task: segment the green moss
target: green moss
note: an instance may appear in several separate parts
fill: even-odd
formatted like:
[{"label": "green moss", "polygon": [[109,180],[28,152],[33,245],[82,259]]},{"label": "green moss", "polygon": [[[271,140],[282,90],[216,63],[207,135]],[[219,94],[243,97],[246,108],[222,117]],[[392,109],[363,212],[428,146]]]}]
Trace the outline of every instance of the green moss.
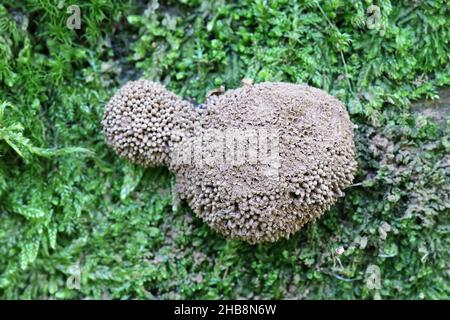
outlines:
[{"label": "green moss", "polygon": [[[450,84],[448,46],[450,31],[446,1],[400,2],[394,5],[387,1],[223,1],[152,2],[147,7],[130,1],[62,1],[60,8],[52,1],[5,1],[0,6],[0,237],[0,297],[5,298],[256,298],[441,298],[448,298],[449,242],[449,127],[411,113],[411,101],[421,98],[435,99],[438,87]],[[211,231],[184,206],[173,207],[170,190],[174,179],[164,169],[140,169],[121,160],[104,144],[100,123],[104,104],[121,83],[142,76],[167,84],[173,91],[201,102],[207,92],[221,85],[230,88],[238,86],[241,79],[304,82],[326,90],[345,102],[356,124],[359,170],[356,184],[346,191],[346,197],[315,224],[311,224],[291,239],[254,247],[235,241],[228,241]],[[82,29],[70,31],[66,26],[68,5],[80,5]],[[371,4],[379,6],[381,15],[374,29],[367,29],[368,9]],[[344,247],[345,253],[336,255],[337,248]]]}]

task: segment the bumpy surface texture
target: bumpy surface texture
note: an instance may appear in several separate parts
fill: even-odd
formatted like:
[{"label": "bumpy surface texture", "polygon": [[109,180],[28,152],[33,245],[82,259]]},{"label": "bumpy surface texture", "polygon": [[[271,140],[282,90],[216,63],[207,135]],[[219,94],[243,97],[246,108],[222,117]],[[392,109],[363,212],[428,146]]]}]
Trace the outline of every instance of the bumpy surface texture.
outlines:
[{"label": "bumpy surface texture", "polygon": [[147,80],[129,81],[116,93],[107,104],[102,123],[106,141],[118,154],[134,163],[147,166],[153,166],[166,165],[172,144],[180,139],[177,134],[184,125],[184,121],[188,119],[183,113],[187,112],[194,107],[190,104],[164,88],[162,85]]},{"label": "bumpy surface texture", "polygon": [[[272,242],[282,238],[287,238],[298,230],[306,223],[319,217],[343,194],[342,190],[352,183],[355,167],[352,124],[342,103],[323,91],[308,86],[284,83],[262,83],[228,91],[222,95],[210,97],[204,104],[204,108],[195,125],[195,136],[203,136],[203,161],[199,162],[199,156],[192,162],[177,168],[177,191],[180,197],[185,198],[196,214],[215,230],[228,237],[241,239],[250,243]],[[241,141],[231,144],[237,160],[233,163],[226,157],[231,153],[230,144],[225,143],[225,151],[214,154],[215,161],[205,161],[210,154],[204,150],[212,145],[215,150],[223,150],[221,140],[231,137]],[[198,140],[192,144],[198,146]]]},{"label": "bumpy surface texture", "polygon": [[176,175],[175,195],[177,199],[186,200],[195,213],[212,228],[227,237],[240,239],[250,243],[272,242],[282,238],[288,238],[306,223],[320,217],[336,200],[352,182],[356,164],[354,159],[353,126],[342,103],[325,92],[305,85],[282,83],[265,83],[249,85],[217,95],[210,96],[201,108],[195,108],[158,84],[143,80],[128,83],[108,103],[103,122],[107,142],[121,155],[136,163],[149,166],[167,165]]}]

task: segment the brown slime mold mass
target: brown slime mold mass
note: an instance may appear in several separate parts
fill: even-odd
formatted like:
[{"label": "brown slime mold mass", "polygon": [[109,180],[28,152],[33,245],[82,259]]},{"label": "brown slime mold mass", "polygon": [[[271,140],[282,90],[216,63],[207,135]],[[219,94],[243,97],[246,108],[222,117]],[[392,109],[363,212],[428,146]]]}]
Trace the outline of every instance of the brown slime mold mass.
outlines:
[{"label": "brown slime mold mass", "polygon": [[328,209],[352,182],[356,164],[354,157],[353,126],[343,104],[324,91],[304,85],[285,83],[262,83],[254,85],[249,84],[237,89],[208,97],[202,108],[196,108],[158,84],[144,80],[128,82],[114,95],[107,105],[102,123],[107,143],[121,156],[135,163],[147,166],[167,165],[176,175],[175,198],[186,201],[196,214],[212,228],[229,238],[237,238],[252,244],[263,242],[274,242],[281,238],[288,238],[305,224],[318,218]]}]

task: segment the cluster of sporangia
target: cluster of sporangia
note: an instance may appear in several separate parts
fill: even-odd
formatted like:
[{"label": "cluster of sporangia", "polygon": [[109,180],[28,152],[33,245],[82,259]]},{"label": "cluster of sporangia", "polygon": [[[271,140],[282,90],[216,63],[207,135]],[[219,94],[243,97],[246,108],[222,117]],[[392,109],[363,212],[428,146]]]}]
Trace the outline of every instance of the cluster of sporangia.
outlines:
[{"label": "cluster of sporangia", "polygon": [[[195,213],[212,228],[227,237],[240,239],[250,243],[271,242],[288,237],[300,229],[304,224],[321,216],[343,194],[343,190],[351,184],[356,166],[354,158],[353,126],[343,104],[324,91],[304,85],[285,83],[262,83],[254,85],[249,83],[238,89],[225,91],[208,97],[203,105],[196,107],[167,90],[159,84],[144,80],[129,82],[114,95],[107,105],[102,123],[107,143],[121,156],[135,163],[147,166],[168,166],[176,175],[175,197],[186,201]],[[206,161],[202,148],[217,148],[214,161]],[[240,140],[240,144],[221,144],[222,139],[227,139],[227,134],[235,135],[232,139]],[[234,162],[226,161],[228,154],[243,155],[243,159]],[[211,132],[216,133],[219,138],[211,143]]]}]

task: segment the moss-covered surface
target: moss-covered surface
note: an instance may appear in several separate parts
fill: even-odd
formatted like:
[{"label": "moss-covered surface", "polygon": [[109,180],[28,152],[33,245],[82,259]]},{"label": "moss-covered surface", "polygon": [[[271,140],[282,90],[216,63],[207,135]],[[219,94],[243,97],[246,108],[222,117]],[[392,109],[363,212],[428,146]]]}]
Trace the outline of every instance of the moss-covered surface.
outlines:
[{"label": "moss-covered surface", "polygon": [[[189,0],[142,3],[138,2],[82,1],[5,1],[0,4],[0,297],[5,298],[313,298],[411,298],[416,299],[449,298],[450,128],[448,114],[438,122],[411,107],[412,100],[437,98],[438,87],[450,85],[448,45],[450,30],[446,1],[376,1],[336,0],[212,1]],[[172,208],[171,192],[173,177],[164,169],[143,169],[118,158],[105,144],[100,125],[105,102],[125,81],[142,76],[163,83],[176,93],[200,101],[208,91],[222,85],[233,89],[245,77],[259,81],[303,82],[324,89],[346,103],[353,122],[358,124],[356,139],[359,168],[354,186],[346,190],[346,197],[316,223],[306,227],[293,238],[268,245],[251,246],[237,241],[227,241],[204,225],[185,207]],[[67,9],[72,3],[81,6],[81,30],[71,30],[66,27]],[[380,8],[379,21],[372,4]]]}]

